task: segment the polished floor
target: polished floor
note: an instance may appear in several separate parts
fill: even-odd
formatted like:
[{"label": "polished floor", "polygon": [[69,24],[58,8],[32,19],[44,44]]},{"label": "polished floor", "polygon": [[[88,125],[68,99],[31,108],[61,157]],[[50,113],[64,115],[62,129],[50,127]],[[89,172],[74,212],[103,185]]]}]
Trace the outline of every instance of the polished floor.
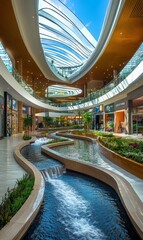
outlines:
[{"label": "polished floor", "polygon": [[[15,146],[22,142],[22,134],[18,134],[13,136],[4,138],[5,139],[0,140],[0,203],[2,199],[2,198],[9,187],[11,189],[15,184],[17,180],[17,179],[21,179],[25,172],[18,164],[15,160],[13,156],[13,151]],[[113,164],[108,162],[108,168],[106,164],[102,166],[113,171],[120,175],[122,175],[132,186],[139,197],[142,201],[143,203],[143,180],[140,179],[129,173],[128,173],[117,166]],[[136,138],[136,136],[129,136],[132,137]],[[105,160],[104,156],[102,160]],[[107,159],[106,162],[107,164]]]},{"label": "polished floor", "polygon": [[0,203],[2,199],[2,198],[7,190],[9,188],[13,188],[17,180],[18,179],[22,178],[25,172],[19,165],[15,160],[13,156],[13,151],[15,146],[19,144],[19,143],[23,141],[22,138],[21,134],[17,135],[16,135],[9,137],[7,137],[1,140],[0,141]]}]

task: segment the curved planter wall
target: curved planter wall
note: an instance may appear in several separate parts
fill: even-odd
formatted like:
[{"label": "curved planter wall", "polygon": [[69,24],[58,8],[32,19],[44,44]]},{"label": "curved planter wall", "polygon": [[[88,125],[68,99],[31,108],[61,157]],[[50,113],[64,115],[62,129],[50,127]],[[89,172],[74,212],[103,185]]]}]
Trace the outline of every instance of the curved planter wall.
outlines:
[{"label": "curved planter wall", "polygon": [[122,156],[107,148],[98,140],[97,139],[99,146],[100,152],[107,158],[115,164],[129,172],[142,179],[143,179],[143,164],[141,164],[128,158]]},{"label": "curved planter wall", "polygon": [[[56,146],[63,145],[72,144],[71,140],[69,143],[67,142],[63,142],[51,144],[47,146],[42,146],[42,152],[56,159],[64,164],[65,168],[74,171],[84,174],[85,174],[98,179],[104,182],[114,188],[114,189],[117,193],[131,221],[139,235],[140,235],[141,239],[143,239],[143,204],[131,186],[124,178],[113,172],[96,166],[94,164],[81,162],[81,161],[71,159],[71,158],[64,157],[60,154],[50,148],[52,148]],[[71,133],[70,135],[58,133],[58,135],[61,135],[67,137],[71,137]]]},{"label": "curved planter wall", "polygon": [[0,239],[3,240],[20,240],[25,233],[26,232],[36,216],[42,203],[44,194],[45,184],[42,176],[38,169],[28,161],[20,154],[20,150],[25,146],[29,144],[27,141],[21,144],[20,144],[15,148],[14,152],[14,156],[17,162],[29,173],[35,178],[34,186],[32,191],[29,197],[24,204],[17,213],[10,221],[0,232]]}]

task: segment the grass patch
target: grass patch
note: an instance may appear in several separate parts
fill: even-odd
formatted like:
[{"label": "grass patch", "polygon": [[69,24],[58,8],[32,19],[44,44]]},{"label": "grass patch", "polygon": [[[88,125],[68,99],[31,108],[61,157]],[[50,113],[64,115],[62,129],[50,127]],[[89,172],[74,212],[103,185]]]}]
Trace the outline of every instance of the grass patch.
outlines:
[{"label": "grass patch", "polygon": [[47,143],[45,144],[49,144],[61,142],[68,141],[68,139],[61,138],[58,138],[54,139],[50,141]]},{"label": "grass patch", "polygon": [[0,229],[2,229],[11,219],[17,212],[22,206],[30,194],[33,189],[34,183],[34,178],[29,175],[30,174],[25,174],[22,179],[19,180],[18,179],[14,188],[10,190],[8,189],[3,198],[2,197],[2,202],[0,205]]},{"label": "grass patch", "polygon": [[112,133],[108,133],[96,131],[93,131],[92,133],[97,136],[104,137],[113,137],[113,134]]},{"label": "grass patch", "polygon": [[143,164],[143,141],[140,141],[132,139],[128,139],[112,137],[113,138],[109,137],[103,138],[105,137],[100,137],[99,140],[104,146],[119,154],[123,156],[131,159]]}]

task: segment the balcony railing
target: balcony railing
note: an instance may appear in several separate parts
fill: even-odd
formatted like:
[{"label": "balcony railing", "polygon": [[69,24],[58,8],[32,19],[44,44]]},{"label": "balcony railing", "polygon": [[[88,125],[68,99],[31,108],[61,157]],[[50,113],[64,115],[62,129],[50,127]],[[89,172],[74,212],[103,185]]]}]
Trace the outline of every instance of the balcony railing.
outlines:
[{"label": "balcony railing", "polygon": [[[134,71],[141,62],[143,59],[143,43],[142,43],[134,55],[127,64],[118,75],[117,77],[104,87],[101,89],[95,92],[90,93],[88,96],[81,100],[78,100],[73,102],[59,103],[55,103],[45,99],[37,95],[33,89],[25,82],[20,74],[16,71],[14,67],[12,67],[12,72],[10,71],[17,82],[30,94],[40,101],[48,104],[55,107],[67,107],[67,108],[76,106],[87,103],[94,100],[99,98],[107,94],[112,90],[116,88],[121,83]],[[9,69],[9,68],[6,64],[8,71]],[[4,55],[4,51],[2,51],[3,53]],[[7,54],[6,52],[5,50],[5,54]],[[10,60],[10,64],[12,64],[11,62]]]}]

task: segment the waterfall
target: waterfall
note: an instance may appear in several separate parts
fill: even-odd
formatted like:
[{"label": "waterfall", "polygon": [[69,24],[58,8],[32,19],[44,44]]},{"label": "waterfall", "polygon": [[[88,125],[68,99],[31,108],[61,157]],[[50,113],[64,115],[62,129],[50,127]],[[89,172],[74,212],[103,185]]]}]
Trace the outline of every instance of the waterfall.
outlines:
[{"label": "waterfall", "polygon": [[61,175],[65,173],[66,171],[66,170],[63,165],[59,165],[61,166],[57,166],[50,168],[41,170],[41,173],[45,181],[48,181],[52,178],[56,178]]}]

